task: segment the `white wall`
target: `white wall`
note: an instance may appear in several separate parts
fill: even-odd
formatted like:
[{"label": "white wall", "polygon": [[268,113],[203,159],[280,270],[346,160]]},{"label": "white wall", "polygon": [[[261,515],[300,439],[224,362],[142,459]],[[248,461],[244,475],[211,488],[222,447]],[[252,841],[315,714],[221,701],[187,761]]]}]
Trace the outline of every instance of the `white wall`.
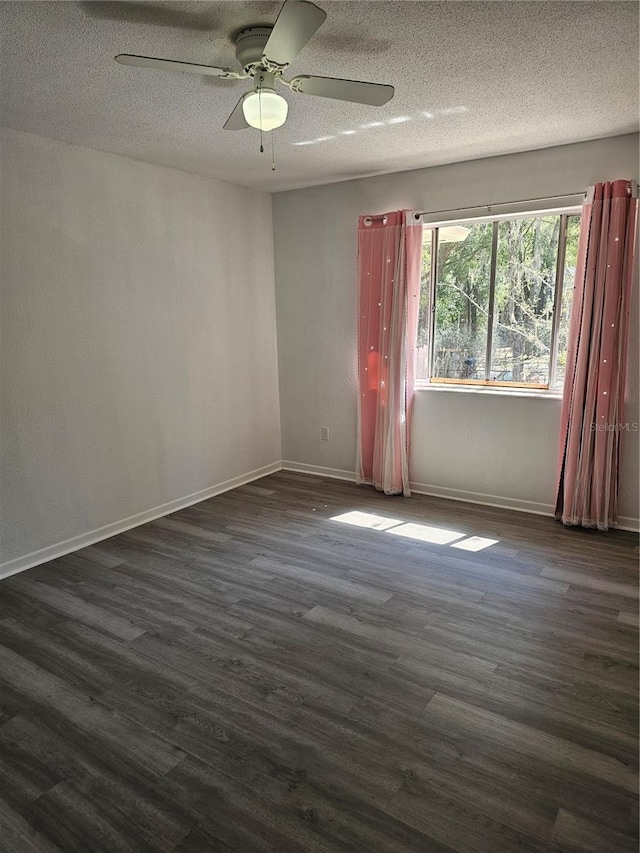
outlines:
[{"label": "white wall", "polygon": [[[282,193],[273,197],[283,458],[289,462],[353,472],[355,464],[356,405],[356,265],[358,216],[403,208],[434,211],[580,192],[595,181],[638,177],[638,136],[629,135],[613,138]],[[552,511],[560,400],[426,389],[416,393],[410,466],[412,481],[425,490],[543,511]],[[620,508],[625,523],[638,525],[638,433],[623,435]],[[638,421],[638,290],[636,277],[627,419]],[[330,426],[330,442],[320,441],[320,426]]]},{"label": "white wall", "polygon": [[267,194],[27,134],[9,131],[2,134],[2,397],[1,401],[3,564],[280,461],[281,453],[278,391],[271,201]]}]

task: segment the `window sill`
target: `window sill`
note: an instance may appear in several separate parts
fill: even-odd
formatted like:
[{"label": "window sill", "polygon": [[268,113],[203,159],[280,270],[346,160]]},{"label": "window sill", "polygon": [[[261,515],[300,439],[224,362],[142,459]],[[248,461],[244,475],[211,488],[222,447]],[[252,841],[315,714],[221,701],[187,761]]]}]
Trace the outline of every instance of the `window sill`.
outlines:
[{"label": "window sill", "polygon": [[449,385],[442,383],[431,383],[423,381],[417,381],[414,386],[415,392],[426,391],[434,391],[438,393],[444,393],[494,395],[512,397],[540,398],[561,400],[563,395],[562,390],[535,389],[529,390],[522,388],[498,388],[494,386],[464,385]]}]

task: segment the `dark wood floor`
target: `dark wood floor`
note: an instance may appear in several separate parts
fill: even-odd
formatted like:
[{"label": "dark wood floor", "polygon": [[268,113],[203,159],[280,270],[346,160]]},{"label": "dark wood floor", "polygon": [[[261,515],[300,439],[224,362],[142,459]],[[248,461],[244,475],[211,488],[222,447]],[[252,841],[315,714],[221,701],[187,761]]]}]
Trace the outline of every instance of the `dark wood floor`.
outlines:
[{"label": "dark wood floor", "polygon": [[[0,582],[0,849],[14,853],[33,851],[161,851],[223,853],[338,851],[370,853],[482,853],[562,851],[638,851],[638,553],[636,536],[567,531],[551,519],[422,497],[390,498],[351,484],[280,473]],[[338,522],[331,517],[353,511],[499,540],[496,545],[474,552]]]}]

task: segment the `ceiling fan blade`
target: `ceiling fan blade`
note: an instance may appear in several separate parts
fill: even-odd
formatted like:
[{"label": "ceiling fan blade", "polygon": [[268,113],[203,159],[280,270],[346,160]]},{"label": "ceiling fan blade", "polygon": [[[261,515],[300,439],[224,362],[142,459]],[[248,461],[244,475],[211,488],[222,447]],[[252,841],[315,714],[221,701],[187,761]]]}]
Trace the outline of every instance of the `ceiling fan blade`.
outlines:
[{"label": "ceiling fan blade", "polygon": [[190,73],[220,77],[237,78],[239,75],[228,69],[205,65],[196,64],[158,58],[123,54],[119,54],[114,59],[119,63],[125,65]]},{"label": "ceiling fan blade", "polygon": [[240,99],[224,125],[224,130],[240,130],[247,129],[249,126],[245,118],[242,106],[246,93]]},{"label": "ceiling fan blade", "polygon": [[335,78],[312,76],[299,76],[290,81],[291,87],[294,91],[306,94],[342,100],[375,106],[380,106],[388,102],[394,96],[394,87],[389,85],[347,80]]},{"label": "ceiling fan blade", "polygon": [[327,16],[323,10],[306,0],[287,0],[282,7],[263,51],[263,57],[278,65],[286,67],[293,61],[323,23]]}]

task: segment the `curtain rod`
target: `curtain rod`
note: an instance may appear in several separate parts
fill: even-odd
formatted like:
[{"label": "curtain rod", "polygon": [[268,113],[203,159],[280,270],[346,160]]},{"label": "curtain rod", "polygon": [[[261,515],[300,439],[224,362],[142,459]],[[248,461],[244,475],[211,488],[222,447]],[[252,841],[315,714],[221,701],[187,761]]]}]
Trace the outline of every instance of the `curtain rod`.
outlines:
[{"label": "curtain rod", "polygon": [[[579,192],[532,199],[524,199],[505,202],[498,202],[486,205],[482,205],[442,210],[415,212],[413,216],[417,219],[424,215],[435,216],[480,210],[490,211],[493,207],[510,206],[521,204],[532,204],[537,202],[558,201],[564,199],[574,199],[578,196],[585,196],[585,189]],[[365,217],[372,221],[386,218],[386,214]]]},{"label": "curtain rod", "polygon": [[[585,197],[588,190],[583,189],[578,192],[567,194],[562,194],[555,196],[530,199],[523,199],[505,202],[498,202],[491,204],[443,210],[415,212],[413,216],[417,219],[424,215],[435,216],[480,210],[484,210],[489,211],[493,208],[504,206],[510,206],[522,204],[531,204],[539,202],[558,201],[565,199],[574,199],[579,196]],[[630,192],[632,198],[638,198],[638,184],[635,180],[631,180],[629,184]],[[372,221],[386,218],[386,214],[379,215],[369,216],[366,218]]]},{"label": "curtain rod", "polygon": [[506,202],[499,202],[491,204],[457,208],[448,210],[428,211],[416,212],[414,215],[416,219],[424,215],[430,216],[478,210],[485,210],[489,211],[493,208],[497,207],[542,202],[553,201],[572,198],[585,195],[585,189],[581,191],[569,194],[563,194],[555,196],[530,199],[523,199]]}]

